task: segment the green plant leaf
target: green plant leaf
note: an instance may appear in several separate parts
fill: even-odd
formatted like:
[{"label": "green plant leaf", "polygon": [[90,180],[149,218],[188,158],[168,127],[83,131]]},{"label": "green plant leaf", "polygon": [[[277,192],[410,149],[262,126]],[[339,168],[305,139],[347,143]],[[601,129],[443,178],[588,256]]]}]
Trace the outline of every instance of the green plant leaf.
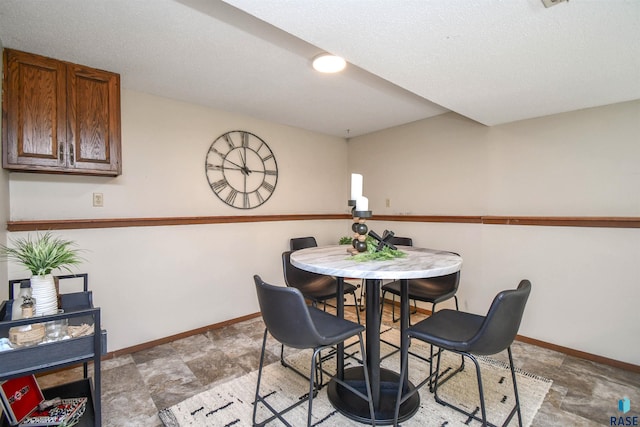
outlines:
[{"label": "green plant leaf", "polygon": [[406,253],[399,250],[395,250],[391,249],[387,246],[385,246],[379,251],[376,250],[378,241],[370,236],[367,236],[365,241],[367,245],[367,250],[364,252],[356,254],[351,258],[360,262],[364,261],[387,260],[404,257]]},{"label": "green plant leaf", "polygon": [[80,250],[73,248],[75,242],[54,237],[49,230],[42,235],[37,233],[34,241],[30,234],[25,238],[11,240],[12,247],[0,245],[0,257],[22,264],[26,268],[34,275],[43,275],[50,274],[54,269],[58,268],[66,270],[71,273],[70,267],[79,264],[84,260],[79,256]]}]

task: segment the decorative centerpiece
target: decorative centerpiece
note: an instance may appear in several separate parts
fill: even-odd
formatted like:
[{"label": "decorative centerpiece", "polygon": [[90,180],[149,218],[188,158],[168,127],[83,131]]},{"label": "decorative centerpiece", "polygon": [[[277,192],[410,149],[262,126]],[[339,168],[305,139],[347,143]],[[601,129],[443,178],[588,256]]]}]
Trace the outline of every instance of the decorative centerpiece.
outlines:
[{"label": "decorative centerpiece", "polygon": [[65,269],[71,273],[70,267],[81,263],[82,259],[79,255],[80,250],[72,248],[75,244],[74,242],[55,237],[49,231],[43,234],[36,233],[36,238],[32,239],[30,235],[25,238],[11,240],[12,247],[0,245],[0,257],[20,263],[32,273],[31,281],[32,295],[36,302],[35,312],[38,316],[58,313],[58,297],[52,270],[57,269]]},{"label": "decorative centerpiece", "polygon": [[366,240],[368,229],[367,225],[365,223],[367,218],[372,217],[372,212],[368,208],[368,199],[363,196],[363,177],[359,174],[351,174],[351,197],[347,204],[353,208],[351,212],[353,217],[352,231],[355,233],[352,242],[352,249],[349,250],[353,255],[360,252],[365,252],[367,248]]},{"label": "decorative centerpiece", "polygon": [[353,219],[352,230],[354,234],[352,241],[352,247],[347,251],[352,254],[353,258],[358,261],[383,260],[404,257],[405,253],[396,249],[394,245],[390,243],[390,239],[395,235],[386,229],[381,238],[376,232],[369,230],[366,224],[366,219],[372,217],[372,211],[369,210],[368,199],[362,195],[363,187],[363,177],[359,174],[351,174],[351,198],[348,202],[348,206],[352,206],[352,213]]},{"label": "decorative centerpiece", "polygon": [[397,249],[394,245],[388,242],[388,241],[395,233],[385,230],[382,237],[378,236],[372,229],[369,233],[365,240],[367,247],[366,251],[355,254],[352,258],[357,261],[389,260],[390,259],[400,258],[406,256],[406,253]]}]

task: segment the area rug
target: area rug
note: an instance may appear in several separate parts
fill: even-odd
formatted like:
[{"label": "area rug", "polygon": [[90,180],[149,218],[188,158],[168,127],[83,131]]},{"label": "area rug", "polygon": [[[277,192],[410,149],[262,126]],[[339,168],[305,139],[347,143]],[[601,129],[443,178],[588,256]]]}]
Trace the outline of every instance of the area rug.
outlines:
[{"label": "area rug", "polygon": [[[166,427],[207,426],[251,426],[257,370],[214,387],[160,412],[159,416]],[[489,422],[499,424],[503,423],[514,403],[511,375],[508,367],[505,363],[488,358],[480,358]],[[276,362],[264,368],[260,395],[270,395],[267,399],[274,408],[283,408],[308,394],[308,381]],[[403,426],[464,426],[481,424],[452,409],[438,404],[426,386],[420,390],[421,401],[419,410],[412,418],[402,423]],[[472,412],[477,409],[479,402],[475,372],[472,363],[467,360],[464,370],[456,375],[439,389],[439,396]],[[517,381],[524,425],[529,427],[551,385],[549,380],[517,369]],[[362,426],[336,411],[328,400],[325,386],[313,401],[313,425],[323,427]],[[416,384],[428,375],[429,364],[410,355],[410,380]],[[306,425],[307,415],[307,404],[303,404],[286,414],[285,418],[294,427]],[[290,363],[308,372],[310,368],[310,352],[302,351],[286,356]],[[441,370],[459,367],[460,356],[446,352],[442,355]],[[399,353],[382,360],[381,366],[399,372]],[[429,355],[429,347],[420,342],[414,341],[411,346],[411,351],[423,355]],[[388,329],[382,335],[386,341],[399,343],[399,332],[395,329]],[[259,404],[257,420],[261,421],[271,416],[270,412]],[[381,355],[393,352],[392,347],[381,343]],[[335,368],[330,359],[322,365],[327,371]],[[345,361],[346,368],[357,364],[356,360],[350,358]],[[513,417],[510,425],[517,425],[517,417]],[[268,425],[281,425],[280,421],[276,420]]]}]

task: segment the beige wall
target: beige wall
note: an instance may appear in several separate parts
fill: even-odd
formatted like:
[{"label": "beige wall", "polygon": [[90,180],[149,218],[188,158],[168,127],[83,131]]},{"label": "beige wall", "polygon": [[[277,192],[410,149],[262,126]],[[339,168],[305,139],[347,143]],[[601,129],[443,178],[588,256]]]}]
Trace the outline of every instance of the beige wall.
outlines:
[{"label": "beige wall", "polygon": [[[11,220],[347,212],[349,172],[359,172],[365,175],[364,191],[375,214],[514,215],[640,215],[638,144],[639,101],[487,128],[452,113],[354,139],[347,143],[343,140],[131,91],[123,91],[122,107],[123,175],[116,178],[82,177],[1,172],[0,177],[0,216],[5,215],[9,200]],[[57,233],[80,243],[87,261],[80,269],[90,274],[90,285],[109,333],[109,352],[258,311],[251,275],[259,273],[268,281],[283,283],[279,257],[291,236],[315,235],[321,244],[331,244],[350,230],[350,221],[283,222],[61,231]],[[640,365],[640,345],[634,338],[640,333],[636,307],[640,261],[640,230],[497,226],[470,224],[440,224],[387,223],[370,221],[375,230],[387,228],[414,237],[416,244],[458,251],[465,257],[460,294],[463,308],[482,313],[495,293],[527,276],[535,287],[521,331],[526,336]],[[266,206],[245,212],[224,206],[212,193],[204,176],[204,159],[210,143],[223,132],[235,129],[250,130],[267,140],[277,157],[280,173],[277,190]],[[91,206],[92,192],[104,193],[105,206],[97,209]],[[9,264],[9,278],[27,277],[25,271]],[[614,291],[602,299],[602,287]]]},{"label": "beige wall", "polygon": [[[131,91],[122,91],[123,174],[116,178],[61,176],[42,174],[11,173],[11,218],[15,220],[46,219],[240,215],[347,212],[346,201],[348,197],[347,148],[344,140]],[[89,273],[95,304],[103,308],[103,322],[109,333],[109,351],[116,350],[259,311],[251,276],[258,274],[275,283],[282,283],[280,253],[287,249],[289,237],[313,234],[323,244],[335,243],[349,225],[346,221],[343,228],[334,221],[285,222],[61,231],[55,233],[78,242],[87,261],[80,269]],[[269,144],[276,156],[280,172],[276,191],[263,207],[246,211],[227,207],[210,190],[204,172],[205,157],[212,141],[224,132],[237,129],[248,130],[260,136]],[[92,192],[104,193],[104,208],[92,208]],[[29,276],[13,264],[8,274],[12,279]],[[25,233],[10,233],[16,237]]]},{"label": "beige wall", "polygon": [[489,190],[487,213],[496,214],[514,214],[572,216],[640,216],[640,193],[638,189],[640,176],[640,101],[635,101],[551,116],[490,128],[487,148],[489,165],[488,186]]},{"label": "beige wall", "polygon": [[[13,220],[83,218],[155,217],[176,216],[276,214],[297,213],[335,213],[346,209],[345,201],[348,196],[346,145],[344,140],[206,108],[130,91],[122,91],[122,130],[123,174],[116,178],[69,176],[42,174],[14,173],[11,177],[11,216]],[[241,210],[224,205],[211,191],[205,175],[205,158],[212,141],[225,132],[238,129],[248,130],[263,138],[274,152],[279,166],[277,189],[267,203],[257,209]],[[92,208],[92,192],[101,192],[104,196],[104,207]]]},{"label": "beige wall", "polygon": [[[364,190],[374,214],[463,215],[606,216],[640,216],[640,102],[636,101],[487,128],[452,113],[353,139],[349,143],[349,171],[364,174]],[[520,279],[527,278],[533,282],[533,291],[520,333],[529,337],[631,363],[640,364],[640,318],[637,307],[640,296],[640,229],[507,226],[503,225],[390,223],[370,221],[373,230],[391,229],[398,235],[412,236],[417,245],[457,251],[463,255],[464,263],[459,294],[463,308],[483,314],[498,290],[516,286]],[[384,204],[389,197],[390,208]]]}]

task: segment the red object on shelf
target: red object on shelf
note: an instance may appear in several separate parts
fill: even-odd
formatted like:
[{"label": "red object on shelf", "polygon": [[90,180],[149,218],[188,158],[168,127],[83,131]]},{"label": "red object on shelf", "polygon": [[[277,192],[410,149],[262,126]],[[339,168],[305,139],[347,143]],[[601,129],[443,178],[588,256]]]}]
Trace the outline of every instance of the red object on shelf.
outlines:
[{"label": "red object on shelf", "polygon": [[23,377],[7,380],[0,385],[0,395],[4,411],[11,424],[17,424],[33,412],[44,399],[44,397],[34,375],[28,375]]}]

